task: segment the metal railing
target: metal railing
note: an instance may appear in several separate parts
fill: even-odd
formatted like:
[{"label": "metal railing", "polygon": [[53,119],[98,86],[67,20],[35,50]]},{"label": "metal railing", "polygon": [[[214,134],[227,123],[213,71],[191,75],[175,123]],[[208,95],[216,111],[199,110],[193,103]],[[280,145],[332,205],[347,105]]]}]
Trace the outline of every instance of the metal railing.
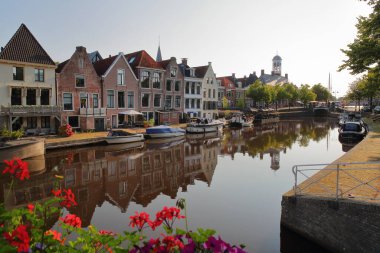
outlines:
[{"label": "metal railing", "polygon": [[7,114],[18,115],[45,115],[56,114],[60,113],[62,108],[60,106],[52,105],[16,105],[14,106],[1,106],[0,111]]},{"label": "metal railing", "polygon": [[340,199],[351,199],[371,201],[380,201],[380,162],[354,162],[350,163],[315,164],[294,165],[292,169],[295,178],[294,191],[294,197],[305,196],[314,196],[334,198],[337,202]]}]

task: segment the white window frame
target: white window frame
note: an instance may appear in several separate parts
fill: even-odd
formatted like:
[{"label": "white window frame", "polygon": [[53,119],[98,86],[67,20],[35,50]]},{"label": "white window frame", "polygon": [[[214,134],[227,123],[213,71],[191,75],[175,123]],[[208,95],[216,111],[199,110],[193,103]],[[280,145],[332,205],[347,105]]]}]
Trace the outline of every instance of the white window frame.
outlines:
[{"label": "white window frame", "polygon": [[[106,107],[108,108],[112,108],[110,109],[116,108],[115,105],[115,90],[108,89],[107,91],[106,89]],[[113,91],[114,96],[113,97],[113,107],[109,107],[108,104],[108,91]]]},{"label": "white window frame", "polygon": [[[127,91],[127,108],[130,109],[135,108],[135,92],[133,91]],[[132,93],[133,95],[133,101],[132,105],[134,106],[130,107],[129,106],[129,93]]]},{"label": "white window frame", "polygon": [[[75,77],[75,88],[86,88],[86,80],[85,76],[80,74],[76,74]],[[76,81],[78,77],[82,77],[84,81],[84,86],[82,87],[77,86],[77,82]]]},{"label": "white window frame", "polygon": [[[124,87],[125,83],[125,70],[123,69],[118,69],[117,72],[117,85],[123,85]],[[119,74],[121,74],[121,80],[119,80]],[[119,82],[120,81],[122,82]]]},{"label": "white window frame", "polygon": [[[141,93],[141,97],[140,102],[141,108],[149,108],[150,107],[150,103],[151,97],[149,97],[153,94],[149,93]],[[149,95],[148,104],[148,106],[143,106],[142,103],[143,105],[142,100],[142,99],[144,95]]]},{"label": "white window frame", "polygon": [[[162,100],[163,94],[159,93],[155,93],[153,96],[153,107],[156,108],[161,108],[162,102]],[[160,102],[159,106],[155,106],[154,102],[155,100],[155,95],[160,95]]]}]

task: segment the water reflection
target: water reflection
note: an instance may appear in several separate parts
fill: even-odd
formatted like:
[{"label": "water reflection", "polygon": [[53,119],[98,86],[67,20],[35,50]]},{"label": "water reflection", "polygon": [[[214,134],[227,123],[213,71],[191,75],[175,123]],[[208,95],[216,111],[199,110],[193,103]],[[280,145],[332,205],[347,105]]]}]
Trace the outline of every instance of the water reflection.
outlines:
[{"label": "water reflection", "polygon": [[[280,251],[280,239],[279,223],[281,194],[290,189],[293,182],[290,168],[293,163],[301,163],[293,157],[306,157],[321,151],[321,145],[317,144],[318,150],[304,149],[309,145],[321,142],[329,148],[330,135],[335,127],[335,122],[310,119],[306,121],[283,121],[275,125],[265,125],[260,127],[237,130],[225,130],[223,134],[189,135],[184,139],[149,141],[132,145],[95,146],[70,150],[60,150],[47,153],[44,161],[40,165],[46,167],[46,173],[32,176],[30,180],[17,185],[6,202],[7,208],[25,205],[31,201],[45,200],[51,196],[51,190],[54,186],[54,175],[59,174],[64,176],[59,186],[73,189],[79,205],[68,210],[81,217],[83,226],[87,226],[91,223],[96,223],[95,219],[103,219],[111,222],[110,227],[118,225],[105,216],[95,218],[94,213],[97,208],[106,208],[104,202],[118,208],[121,214],[134,211],[137,204],[147,209],[154,200],[162,201],[161,195],[169,197],[174,204],[178,197],[184,197],[201,202],[191,207],[194,226],[206,226],[202,223],[197,225],[197,220],[208,222],[202,218],[202,203],[213,203],[209,208],[223,204],[229,206],[221,210],[221,206],[214,210],[207,210],[225,222],[226,229],[221,222],[208,224],[207,227],[216,228],[229,240],[231,225],[227,222],[232,219],[227,215],[233,215],[234,211],[227,211],[234,206],[238,206],[250,214],[255,213],[255,218],[242,221],[234,221],[249,230],[261,230],[260,232],[252,231],[237,236],[234,231],[230,236],[238,239],[233,243],[243,242],[256,248],[256,252],[265,251],[272,251],[273,247]],[[277,170],[278,179],[273,178],[271,173],[249,169],[256,166],[258,161],[265,161],[268,171]],[[1,190],[2,200],[9,187],[9,182],[3,179]],[[270,197],[275,203],[268,202],[258,192]],[[231,171],[231,165],[228,157],[232,158],[235,170]],[[254,240],[264,234],[271,238],[262,239]],[[266,229],[260,228],[260,222],[265,222]],[[262,183],[266,185],[275,184],[271,187],[263,188]],[[243,198],[247,193],[251,199]],[[333,158],[336,153],[329,152]],[[259,211],[257,205],[264,209]],[[228,198],[233,196],[234,201]],[[292,157],[291,161],[286,157]]]}]

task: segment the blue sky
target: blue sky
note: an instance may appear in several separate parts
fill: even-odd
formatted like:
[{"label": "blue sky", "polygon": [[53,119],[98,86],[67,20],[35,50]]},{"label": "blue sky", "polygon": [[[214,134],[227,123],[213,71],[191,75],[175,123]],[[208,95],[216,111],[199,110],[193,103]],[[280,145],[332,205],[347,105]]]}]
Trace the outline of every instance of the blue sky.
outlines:
[{"label": "blue sky", "polygon": [[70,57],[78,45],[86,46],[88,52],[98,50],[104,57],[122,52],[127,53],[143,49],[155,57],[160,36],[162,53],[164,59],[174,56],[179,60],[186,57],[190,66],[206,65],[210,60],[218,77],[235,73],[239,78],[255,71],[259,74],[262,68],[268,74],[271,70],[271,61],[276,52],[283,58],[283,73],[288,73],[290,81],[298,85],[302,83],[321,83],[327,86],[329,72],[331,72],[333,91],[338,91],[340,96],[346,92],[349,83],[356,79],[346,71],[335,72],[345,56],[339,50],[354,40],[356,33],[356,17],[369,14],[371,10],[366,4],[357,0],[178,0],[63,0],[2,0],[2,9],[6,10],[0,17],[0,45],[4,46],[22,22],[26,24],[52,58],[56,61],[63,61]]}]

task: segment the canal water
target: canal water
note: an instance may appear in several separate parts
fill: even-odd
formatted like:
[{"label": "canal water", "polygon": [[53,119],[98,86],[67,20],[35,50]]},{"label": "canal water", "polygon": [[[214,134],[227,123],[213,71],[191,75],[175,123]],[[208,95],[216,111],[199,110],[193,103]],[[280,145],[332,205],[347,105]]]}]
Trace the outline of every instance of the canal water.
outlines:
[{"label": "canal water", "polygon": [[[339,143],[336,121],[309,118],[305,120],[282,121],[275,125],[235,130],[226,130],[220,135],[213,134],[205,137],[201,135],[189,135],[184,139],[152,141],[130,145],[107,145],[68,149],[48,152],[43,159],[30,161],[30,166],[44,166],[46,171],[17,186],[10,199],[5,203],[8,207],[24,205],[29,202],[49,198],[52,187],[54,175],[59,174],[64,176],[61,187],[72,188],[77,198],[78,206],[67,210],[81,217],[83,226],[94,225],[100,229],[106,229],[118,232],[128,229],[129,217],[137,211],[145,211],[153,215],[164,206],[174,206],[179,197],[186,199],[187,213],[190,229],[200,228],[214,228],[223,239],[234,244],[246,244],[248,252],[293,252],[301,246],[308,252],[322,252],[319,248],[280,226],[281,204],[281,195],[291,189],[294,183],[292,166],[296,164],[329,163],[341,156],[348,149]],[[2,188],[2,196],[8,187],[6,182]],[[185,228],[182,221],[177,223],[178,227]],[[148,231],[148,235],[158,236],[160,232],[152,234]]]}]

